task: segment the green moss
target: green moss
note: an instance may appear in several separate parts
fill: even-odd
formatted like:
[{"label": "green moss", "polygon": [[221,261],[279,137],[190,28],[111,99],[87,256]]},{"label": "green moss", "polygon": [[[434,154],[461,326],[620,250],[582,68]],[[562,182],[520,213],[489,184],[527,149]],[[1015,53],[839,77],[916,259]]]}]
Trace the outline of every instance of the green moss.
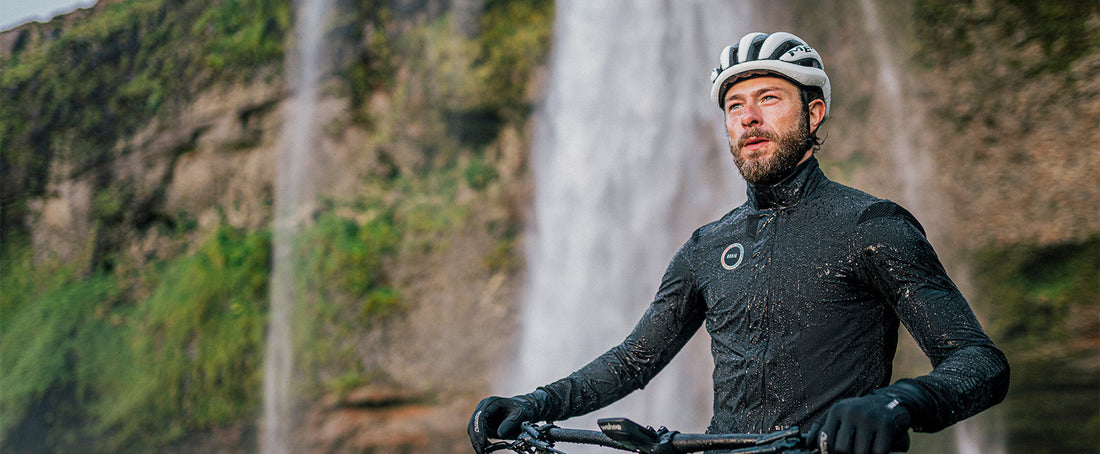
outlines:
[{"label": "green moss", "polygon": [[154,445],[172,440],[186,432],[202,430],[254,415],[258,410],[263,333],[266,311],[271,236],[265,232],[247,233],[222,225],[192,254],[173,261],[155,276],[155,286],[149,298],[138,304],[131,316],[132,337],[129,341],[135,360],[115,379],[100,385],[124,398],[98,406],[98,419],[121,447],[139,440]]},{"label": "green moss", "polygon": [[974,277],[979,289],[978,305],[991,317],[991,332],[997,338],[1015,346],[1069,346],[1071,340],[1086,334],[1080,330],[1096,330],[1097,326],[1079,323],[1081,317],[1088,317],[1089,310],[1100,304],[1100,275],[1100,238],[1094,237],[1081,243],[1063,244],[1041,247],[1019,244],[988,248],[979,254]]},{"label": "green moss", "polygon": [[[0,376],[4,385],[0,389],[0,431],[8,435],[21,425],[31,427],[41,426],[49,414],[31,413],[36,401],[63,389],[84,388],[74,367],[74,356],[80,356],[89,347],[80,342],[103,324],[102,313],[118,299],[118,291],[114,281],[105,275],[84,279],[74,279],[70,273],[64,271],[54,276],[36,273],[29,254],[14,252],[5,257],[3,279],[3,317],[0,344],[5,346],[0,357]],[[64,407],[73,407],[78,403],[70,391],[65,393]],[[62,413],[60,409],[50,413]]]},{"label": "green moss", "polygon": [[360,306],[356,319],[360,326],[369,326],[376,321],[383,320],[401,309],[401,297],[397,290],[391,287],[377,287],[370,290],[365,297],[363,302]]},{"label": "green moss", "polygon": [[124,208],[124,201],[117,189],[120,186],[115,186],[100,191],[93,197],[92,204],[92,210],[96,218],[111,221],[117,220],[122,217]]},{"label": "green moss", "polygon": [[352,213],[337,205],[331,206],[318,213],[314,224],[303,231],[296,247],[297,256],[305,258],[303,263],[295,265],[299,292],[310,296],[311,304],[299,306],[295,330],[299,351],[303,352],[302,364],[308,378],[303,389],[344,392],[352,381],[349,377],[362,373],[364,368],[351,340],[357,338],[356,333],[369,329],[402,311],[404,306],[400,293],[392,284],[386,265],[391,262],[401,239],[390,209],[372,204],[357,212],[366,214],[366,218],[338,213]]},{"label": "green moss", "polygon": [[[127,303],[114,277],[107,275],[41,279],[48,270],[33,266],[25,256],[14,253],[5,256],[3,346],[20,345],[19,349],[4,348],[0,370],[5,386],[0,390],[3,412],[0,428],[7,436],[3,446],[17,450],[101,451],[144,450],[170,442],[187,433],[254,416],[259,402],[259,371],[266,300],[270,243],[267,233],[246,233],[222,226],[193,253],[175,260],[149,276],[152,294],[141,302]],[[43,441],[15,436],[23,431],[59,435]]]},{"label": "green moss", "polygon": [[325,294],[337,293],[354,298],[362,298],[383,282],[382,263],[385,257],[393,253],[399,239],[389,214],[381,215],[361,224],[353,219],[340,216],[327,210],[304,235],[300,247],[302,254],[307,257],[306,268],[307,276],[315,281],[306,283],[312,288]]},{"label": "green moss", "polygon": [[523,264],[523,259],[521,253],[517,250],[517,239],[513,236],[508,236],[499,239],[485,257],[484,262],[486,268],[495,272],[512,272],[520,269]]},{"label": "green moss", "polygon": [[[946,65],[989,47],[990,43],[979,42],[972,32],[976,29],[994,29],[998,37],[1020,51],[1034,43],[1040,47],[1043,55],[1039,58],[1015,59],[1001,62],[1012,66],[1014,71],[1022,71],[1029,77],[1044,73],[1063,73],[1077,60],[1096,52],[1100,44],[1100,31],[1090,24],[1100,13],[1100,7],[1095,1],[1083,0],[1052,2],[1038,2],[1030,0],[1016,0],[996,2],[986,5],[980,5],[972,1],[930,0],[917,0],[914,6],[914,20],[917,37],[924,44],[917,61],[930,65]],[[993,47],[1005,46],[1003,42]]]},{"label": "green moss", "polygon": [[[247,78],[263,66],[281,68],[284,37],[289,24],[289,1],[225,0],[212,3],[157,0],[129,0],[107,4],[102,11],[64,31],[49,23],[42,35],[57,33],[55,37],[46,37],[8,58],[0,58],[0,126],[0,171],[3,231],[25,230],[26,199],[43,194],[51,163],[59,158],[78,173],[93,169],[111,157],[117,143],[156,117],[191,101],[191,96],[217,79]],[[209,71],[220,60],[220,69],[232,68],[230,72]]]},{"label": "green moss", "polygon": [[396,64],[391,38],[387,31],[387,23],[390,17],[390,11],[383,1],[376,0],[358,0],[356,7],[346,16],[348,23],[338,24],[337,28],[349,31],[349,41],[363,43],[354,52],[354,57],[349,59],[340,72],[347,82],[349,96],[353,106],[362,106],[353,111],[354,120],[362,124],[368,124],[371,120],[365,107],[372,93],[376,91],[387,91],[393,88]]},{"label": "green moss", "polygon": [[528,95],[526,85],[536,67],[544,62],[549,50],[548,43],[552,41],[552,28],[554,12],[553,2],[544,0],[524,0],[520,1],[488,1],[480,21],[482,30],[477,39],[478,50],[474,68],[482,82],[481,98],[499,109],[503,118],[514,121],[527,117],[529,109]]},{"label": "green moss", "polygon": [[285,0],[279,1],[247,0],[225,0],[220,6],[207,9],[191,27],[191,36],[203,43],[202,60],[211,70],[222,71],[230,67],[235,73],[269,63],[278,62],[283,59],[285,37],[290,25],[290,2]]},{"label": "green moss", "polygon": [[482,190],[498,178],[498,174],[495,168],[487,164],[481,159],[474,159],[464,169],[463,174],[465,182],[472,188],[476,190]]}]

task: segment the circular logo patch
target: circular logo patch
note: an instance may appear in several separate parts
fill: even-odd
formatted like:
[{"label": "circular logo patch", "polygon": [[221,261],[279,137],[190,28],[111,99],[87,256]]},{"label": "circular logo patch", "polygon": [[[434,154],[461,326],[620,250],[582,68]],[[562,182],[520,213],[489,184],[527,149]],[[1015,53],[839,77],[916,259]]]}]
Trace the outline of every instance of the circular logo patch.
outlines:
[{"label": "circular logo patch", "polygon": [[744,255],[744,247],[739,243],[733,243],[724,250],[721,257],[721,264],[724,269],[729,270],[736,269],[742,262]]}]

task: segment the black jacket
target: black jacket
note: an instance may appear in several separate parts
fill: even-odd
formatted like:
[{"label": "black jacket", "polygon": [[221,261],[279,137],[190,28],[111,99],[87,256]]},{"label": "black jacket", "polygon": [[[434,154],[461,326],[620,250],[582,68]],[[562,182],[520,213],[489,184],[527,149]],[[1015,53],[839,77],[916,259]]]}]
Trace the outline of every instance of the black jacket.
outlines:
[{"label": "black jacket", "polygon": [[714,366],[714,413],[708,433],[755,433],[793,425],[807,427],[839,399],[864,395],[889,384],[899,325],[902,321],[935,367],[928,375],[902,380],[920,390],[923,402],[910,403],[916,430],[936,431],[1001,402],[1008,388],[1008,363],[984,332],[961,294],[949,278],[915,218],[898,205],[828,180],[811,157],[780,183],[767,187],[749,187],[747,202],[716,221],[699,228],[673,257],[651,306],[625,341],[568,377],[541,388],[549,394],[545,419],[559,420],[597,410],[646,385],[666,365],[704,322],[710,335]]}]

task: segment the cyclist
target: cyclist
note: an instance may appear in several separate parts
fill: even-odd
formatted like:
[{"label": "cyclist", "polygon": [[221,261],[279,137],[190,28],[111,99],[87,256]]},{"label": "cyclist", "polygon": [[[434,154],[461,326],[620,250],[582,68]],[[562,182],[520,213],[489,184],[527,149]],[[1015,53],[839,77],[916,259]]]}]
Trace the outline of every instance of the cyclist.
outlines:
[{"label": "cyclist", "polygon": [[[713,415],[708,433],[761,433],[788,426],[809,427],[823,453],[886,453],[895,439],[907,436],[907,430],[935,432],[1001,402],[1007,391],[1010,370],[1006,358],[983,331],[965,299],[947,275],[917,220],[901,206],[829,180],[822,172],[814,155],[820,146],[816,132],[830,112],[831,87],[818,52],[792,33],[751,33],[721,52],[719,67],[711,72],[711,98],[723,110],[732,157],[748,185],[748,201],[719,219],[696,230],[672,258],[654,300],[626,340],[567,377],[520,396],[485,398],[477,407],[467,428],[474,448],[481,453],[489,437],[513,437],[522,421],[560,420],[597,410],[648,384],[704,323],[710,336],[714,367]],[[890,383],[899,323],[904,324],[933,364],[931,373]]]}]

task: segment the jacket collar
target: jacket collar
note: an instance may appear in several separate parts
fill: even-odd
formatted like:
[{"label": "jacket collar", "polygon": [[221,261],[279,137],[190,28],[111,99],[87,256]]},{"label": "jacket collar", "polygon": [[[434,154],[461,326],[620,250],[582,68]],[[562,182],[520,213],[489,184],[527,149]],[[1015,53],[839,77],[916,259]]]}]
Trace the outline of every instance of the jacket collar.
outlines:
[{"label": "jacket collar", "polygon": [[795,205],[810,195],[821,183],[828,181],[820,169],[819,164],[815,156],[811,156],[810,158],[796,166],[789,175],[773,185],[748,185],[747,191],[748,197],[748,202],[754,209],[761,210]]}]

